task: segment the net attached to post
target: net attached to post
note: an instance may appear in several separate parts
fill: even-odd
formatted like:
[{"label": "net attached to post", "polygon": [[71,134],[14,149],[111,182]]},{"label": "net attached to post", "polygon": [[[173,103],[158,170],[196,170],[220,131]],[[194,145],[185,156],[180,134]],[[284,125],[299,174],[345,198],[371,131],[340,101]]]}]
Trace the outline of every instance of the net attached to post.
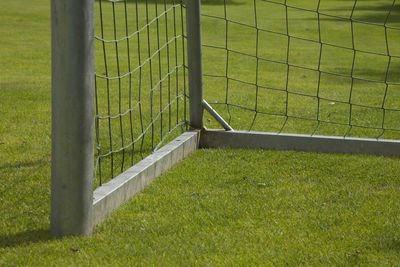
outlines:
[{"label": "net attached to post", "polygon": [[99,0],[96,4],[96,41],[95,45],[96,61],[96,97],[95,102],[96,114],[95,118],[96,132],[96,161],[95,186],[101,185],[117,175],[123,172],[158,148],[183,132],[186,128],[186,75],[184,66],[185,58],[184,27],[184,8],[181,1],[159,0],[127,0],[123,1]]},{"label": "net attached to post", "polygon": [[[280,133],[395,139],[400,138],[400,2],[396,0],[368,1],[286,0],[253,0],[249,1],[231,0],[222,0],[215,3],[219,8],[203,5],[202,21],[203,29],[204,97],[234,129]],[[221,127],[209,116],[205,121],[209,128]]]}]

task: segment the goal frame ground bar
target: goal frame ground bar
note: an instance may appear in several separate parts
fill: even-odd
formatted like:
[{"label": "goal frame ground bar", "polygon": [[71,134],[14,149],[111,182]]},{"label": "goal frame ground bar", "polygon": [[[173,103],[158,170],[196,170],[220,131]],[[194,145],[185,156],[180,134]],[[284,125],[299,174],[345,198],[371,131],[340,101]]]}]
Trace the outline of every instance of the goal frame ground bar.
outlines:
[{"label": "goal frame ground bar", "polygon": [[326,153],[341,153],[364,154],[387,156],[400,156],[400,141],[393,140],[358,138],[345,138],[341,137],[292,134],[280,134],[264,132],[230,131],[218,130],[202,130],[200,135],[199,148],[244,148],[278,150],[293,150]]},{"label": "goal frame ground bar", "polygon": [[113,179],[109,182],[96,189],[93,194],[93,213],[92,221],[93,227],[101,222],[116,209],[150,184],[157,178],[195,151],[198,147],[199,131],[190,131],[184,133],[158,150]]}]

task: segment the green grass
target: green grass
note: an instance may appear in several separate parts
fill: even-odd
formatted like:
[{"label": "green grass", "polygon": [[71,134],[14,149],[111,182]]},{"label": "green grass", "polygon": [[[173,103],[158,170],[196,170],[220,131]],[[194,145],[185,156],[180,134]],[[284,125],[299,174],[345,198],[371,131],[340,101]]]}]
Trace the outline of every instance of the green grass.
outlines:
[{"label": "green grass", "polygon": [[[399,169],[398,159],[368,156],[318,154],[314,153],[235,150],[203,150],[197,152],[178,166],[160,178],[151,186],[117,211],[98,227],[92,238],[66,238],[62,240],[54,240],[49,237],[46,228],[32,227],[33,229],[2,236],[2,263],[12,263],[16,265],[41,265],[44,261],[57,265],[125,265],[129,264],[148,265],[290,265],[300,264],[313,265],[351,265],[355,264],[377,266],[397,264],[400,259],[399,211],[400,207],[399,178],[397,174]],[[32,257],[23,257],[28,251]],[[361,251],[358,255],[350,256],[357,251]],[[80,250],[74,253],[70,248]]]},{"label": "green grass", "polygon": [[[49,233],[50,199],[50,122],[50,13],[48,1],[39,0],[31,3],[22,0],[0,1],[0,147],[0,266],[79,265],[89,266],[106,265],[291,265],[347,265],[392,266],[400,263],[400,226],[399,159],[356,155],[335,155],[295,152],[232,150],[203,150],[195,153],[117,211],[96,229],[92,238],[67,238],[59,240],[53,239]],[[356,16],[366,17],[375,22],[381,21],[382,8],[387,2],[360,1],[364,8]],[[205,83],[207,101],[223,101],[225,83],[207,78]],[[208,19],[204,19],[203,40],[219,46],[224,37],[216,32],[221,26]],[[244,11],[252,7],[243,1],[232,1],[228,11],[231,18],[250,22]],[[224,71],[224,62],[215,51],[205,49],[205,55],[215,56],[213,64],[205,59],[205,72],[219,74]],[[282,50],[276,48],[282,40],[264,35],[261,40],[269,50],[260,51],[271,57],[282,58]],[[325,78],[331,89],[325,92],[329,97],[343,99],[347,92],[343,87],[348,81],[332,81],[329,76]],[[251,82],[255,75],[250,70],[255,66],[241,58],[231,58],[241,63],[242,70],[230,70],[232,75]],[[315,81],[312,74],[297,73],[292,90],[307,90]],[[246,31],[237,27],[238,36],[230,36],[235,49],[254,49],[246,41]],[[334,50],[326,52],[327,62],[335,58],[344,65],[342,69],[329,65],[333,70],[346,72],[348,56]],[[231,123],[238,128],[246,128],[251,115],[237,109]],[[362,63],[359,75],[372,74],[379,78],[380,63],[370,59],[371,64]],[[260,81],[281,87],[282,76],[276,67],[262,66],[274,74]],[[344,15],[349,1],[330,1],[322,8]],[[348,45],[348,28],[342,24],[342,34],[324,33],[325,38]],[[302,31],[311,20],[302,19],[293,24],[293,29],[299,35],[311,38],[314,31]],[[254,102],[236,86],[237,94],[230,95],[232,102],[252,106]],[[263,27],[284,28],[279,19],[280,14],[277,10],[270,19],[262,16]],[[282,110],[281,96],[277,92],[260,108]],[[360,29],[363,33],[359,45],[371,44],[368,49],[381,49],[381,43],[367,41],[379,33],[364,34],[369,29]],[[279,131],[279,123],[267,117],[256,129]],[[315,124],[293,123],[288,130],[307,133],[314,128]],[[203,5],[204,12],[221,16],[223,8],[220,1],[213,5]],[[299,44],[299,54],[293,56],[301,62],[307,57],[307,49]],[[388,103],[393,109],[398,106],[396,86],[389,93],[393,102]],[[374,101],[382,91],[372,87],[370,101]],[[399,42],[392,42],[391,48],[394,54],[399,54]],[[331,113],[330,118],[338,120],[343,119],[339,110]],[[327,133],[341,135],[340,127],[331,127]],[[398,11],[394,11],[392,25],[398,25]],[[355,99],[366,100],[362,91]],[[367,3],[380,12],[369,11]],[[311,6],[312,2],[298,1],[303,5]],[[394,79],[398,79],[398,69],[394,68]],[[301,109],[301,100],[294,111]],[[206,119],[208,126],[217,126]],[[322,20],[327,24],[333,24],[328,20]],[[316,63],[311,59],[307,64]],[[359,135],[369,135],[361,131]]]}]

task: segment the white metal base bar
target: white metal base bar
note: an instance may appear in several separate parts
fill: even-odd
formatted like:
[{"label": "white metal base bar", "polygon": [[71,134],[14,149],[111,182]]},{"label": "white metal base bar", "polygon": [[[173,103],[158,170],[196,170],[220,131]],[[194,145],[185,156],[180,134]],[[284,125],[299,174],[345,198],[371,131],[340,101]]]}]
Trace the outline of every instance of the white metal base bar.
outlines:
[{"label": "white metal base bar", "polygon": [[368,154],[388,156],[400,156],[400,141],[392,140],[381,140],[361,138],[349,138],[326,136],[316,136],[293,134],[281,134],[262,132],[230,131],[213,130],[203,130],[200,135],[200,148],[255,148],[277,150],[293,150],[328,153],[345,153]]},{"label": "white metal base bar", "polygon": [[199,131],[191,131],[184,133],[160,149],[144,159],[126,171],[95,190],[93,196],[93,217],[92,222],[94,226],[102,221],[113,211],[133,196],[142,190],[154,180],[182,160],[188,156],[198,148]]}]

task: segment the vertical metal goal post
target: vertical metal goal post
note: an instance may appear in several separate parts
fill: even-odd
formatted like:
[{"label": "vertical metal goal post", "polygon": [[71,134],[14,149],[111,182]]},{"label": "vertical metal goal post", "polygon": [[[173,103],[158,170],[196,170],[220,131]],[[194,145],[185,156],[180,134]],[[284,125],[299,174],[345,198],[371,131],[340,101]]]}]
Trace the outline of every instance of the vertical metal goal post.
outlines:
[{"label": "vertical metal goal post", "polygon": [[[95,225],[102,221],[115,209],[158,177],[198,148],[255,148],[285,150],[296,150],[333,153],[355,153],[394,156],[400,156],[400,142],[396,140],[325,136],[285,133],[274,133],[262,131],[236,131],[230,124],[230,113],[228,118],[219,114],[216,105],[222,103],[208,103],[203,95],[203,77],[207,76],[226,79],[227,87],[229,81],[242,82],[228,75],[228,62],[225,75],[215,75],[203,74],[203,62],[202,47],[222,49],[202,43],[200,0],[185,0],[186,34],[182,31],[182,37],[174,37],[175,47],[177,38],[186,38],[186,51],[183,43],[183,58],[182,69],[186,68],[189,82],[189,120],[187,124],[192,128],[131,167],[123,171],[108,182],[93,190],[93,184],[95,164],[94,150],[95,144],[95,82],[95,18],[94,11],[95,0],[51,0],[52,39],[52,165],[51,198],[51,233],[58,237],[72,235],[90,235]],[[203,116],[205,110],[223,130],[211,130],[204,127]],[[227,38],[223,48],[229,60],[229,53],[235,53],[256,58],[258,76],[258,62],[264,59],[257,55],[247,55],[229,48]],[[228,37],[228,24],[249,26],[226,17],[226,1],[224,0],[225,13],[224,17],[212,17],[224,21]],[[158,42],[158,49],[154,56],[150,55],[150,41],[148,41],[149,52],[147,62],[151,64],[157,54],[160,60],[162,48]],[[257,24],[257,17],[255,25],[250,27],[257,31],[257,50],[260,31],[264,31]],[[124,76],[132,79],[130,65],[128,75],[120,75],[118,65],[118,75],[115,79],[120,82]],[[159,43],[159,16],[156,9],[157,40]],[[282,6],[287,9],[291,7],[285,3],[263,0]],[[156,86],[162,86],[161,63],[159,62],[160,80]],[[153,119],[153,106],[151,119],[148,129],[152,129],[155,123]],[[106,71],[104,78],[108,82],[113,79]],[[102,43],[108,42],[118,44],[119,40],[106,41],[103,37]],[[163,111],[160,100],[160,115],[170,106],[170,102]],[[297,38],[287,32],[285,36],[289,39]],[[156,89],[150,89],[151,100]],[[287,69],[294,67],[286,60]],[[149,18],[147,18],[147,32],[149,36]],[[129,53],[129,36],[120,40],[127,40]],[[145,132],[140,135],[143,144]],[[109,112],[105,119],[110,120],[111,116]],[[118,153],[111,149],[109,155]],[[118,118],[122,126],[122,114]],[[165,77],[170,81],[170,72]],[[292,93],[286,87],[286,94]],[[321,47],[326,44],[319,40]],[[142,66],[138,67],[141,76]],[[256,82],[257,89],[262,87]],[[109,1],[113,3],[127,1]],[[188,58],[185,63],[185,52]],[[256,0],[253,8],[256,10]],[[168,13],[165,7],[164,15]],[[166,48],[171,43],[167,41]],[[228,100],[225,105],[229,108]],[[133,148],[136,141],[132,141]],[[258,113],[257,108],[254,120]],[[317,71],[321,73],[319,66]],[[124,146],[121,151],[125,152]]]},{"label": "vertical metal goal post", "polygon": [[58,236],[81,234],[82,235],[90,235],[92,231],[93,173],[94,165],[94,56],[94,0],[52,0],[51,5],[52,37],[52,169],[51,192],[51,231],[53,235]]},{"label": "vertical metal goal post", "polygon": [[[145,2],[145,25],[139,29],[138,2],[136,0],[136,32],[121,39],[128,41],[128,55],[129,71],[124,75],[120,75],[118,45],[121,40],[106,40],[103,36],[103,22],[101,17],[101,37],[95,37],[95,0],[51,0],[52,41],[52,168],[51,191],[51,234],[57,237],[76,235],[91,235],[94,226],[103,220],[115,209],[149,184],[156,178],[198,148],[198,131],[185,132],[159,149],[158,148],[171,131],[183,126],[179,119],[179,99],[188,97],[178,93],[178,72],[176,78],[177,95],[172,99],[170,88],[172,72],[184,67],[185,57],[183,52],[183,63],[171,69],[168,57],[168,73],[161,78],[161,51],[166,49],[169,57],[175,47],[175,60],[177,65],[178,47],[177,39],[182,39],[182,50],[186,49],[183,43],[183,30],[182,1],[178,2],[168,9],[164,0],[164,11],[160,13],[156,5],[155,16],[151,21],[148,1]],[[110,84],[114,79],[120,82],[119,90],[121,94],[121,80],[128,76],[131,82],[134,72],[139,72],[139,86],[145,76],[141,73],[147,63],[150,69],[150,88],[149,92],[151,109],[149,125],[144,129],[142,118],[142,100],[138,100],[140,115],[141,132],[136,140],[132,134],[132,144],[118,149],[109,151],[95,159],[94,150],[99,148],[99,125],[101,119],[108,121],[111,138],[111,119],[120,119],[122,136],[122,118],[126,113],[130,115],[132,133],[132,114],[135,110],[129,102],[129,110],[123,114],[112,115],[109,110],[106,116],[99,115],[98,106],[96,79],[107,80],[107,97],[110,102]],[[190,125],[194,130],[202,127],[202,112],[200,26],[200,1],[189,1],[185,9],[194,16],[187,16],[186,27],[191,30],[187,40],[189,63],[190,102]],[[121,152],[125,155],[128,146],[137,147],[138,139],[142,160],[125,170],[122,162],[121,173],[106,183],[101,183],[94,191],[94,178],[97,166],[103,157],[111,156],[111,168],[113,168],[113,156]],[[118,76],[113,78],[106,66],[105,73],[95,74],[95,38],[101,40],[104,52],[104,62],[108,59],[105,53],[107,44],[115,44]],[[147,60],[140,59],[142,52],[138,46],[138,66],[132,71],[129,55],[129,39],[133,36],[147,43]],[[166,42],[164,46],[160,46],[160,17],[165,16],[166,38],[168,40],[167,13],[173,12],[173,21],[174,37]],[[150,136],[153,153],[144,159],[142,154],[145,136]],[[151,55],[150,35],[154,24],[157,29],[157,50]],[[177,6],[181,6],[182,34],[178,36],[175,18]],[[161,123],[161,139],[159,144],[154,148],[155,125],[158,119]],[[162,82],[168,81],[168,104],[162,107]],[[171,106],[176,102],[176,125],[171,130]],[[126,1],[104,1],[112,4],[114,23],[114,32],[116,36],[115,19],[115,4],[119,2],[125,3],[125,16],[127,16]],[[163,115],[169,118],[169,132],[163,135]],[[156,115],[153,106],[156,102],[157,88],[159,92],[160,112]],[[159,81],[155,84],[151,75],[158,66]],[[185,87],[185,71],[179,75],[183,81],[180,86]],[[140,39],[140,34],[147,31],[147,39]],[[159,66],[155,63],[158,54]],[[121,96],[119,102],[121,114]]]}]

